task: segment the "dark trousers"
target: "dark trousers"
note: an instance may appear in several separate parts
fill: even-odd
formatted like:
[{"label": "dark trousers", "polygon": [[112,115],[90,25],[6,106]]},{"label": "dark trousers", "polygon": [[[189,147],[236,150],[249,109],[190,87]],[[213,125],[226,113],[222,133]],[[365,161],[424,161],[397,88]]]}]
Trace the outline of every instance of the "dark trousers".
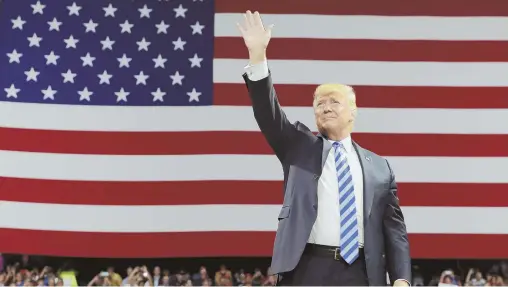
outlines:
[{"label": "dark trousers", "polygon": [[350,265],[344,261],[338,250],[336,255],[333,248],[325,246],[312,244],[307,244],[302,256],[295,269],[290,272],[284,273],[279,276],[277,286],[368,286],[365,261],[363,249],[360,249],[360,255],[358,259]]}]

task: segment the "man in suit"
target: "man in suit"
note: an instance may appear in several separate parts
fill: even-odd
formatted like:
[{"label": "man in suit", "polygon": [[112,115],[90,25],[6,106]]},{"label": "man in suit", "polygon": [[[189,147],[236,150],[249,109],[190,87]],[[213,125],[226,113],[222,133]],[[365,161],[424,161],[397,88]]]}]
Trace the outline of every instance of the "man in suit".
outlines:
[{"label": "man in suit", "polygon": [[249,62],[243,75],[253,106],[254,115],[262,133],[282,164],[284,176],[284,201],[280,212],[271,266],[273,273],[279,275],[279,285],[386,285],[386,273],[394,286],[408,286],[411,279],[411,264],[407,232],[397,196],[397,187],[393,172],[387,160],[361,147],[350,138],[357,111],[354,90],[349,86],[338,84],[325,84],[317,87],[313,99],[313,106],[319,134],[315,135],[301,122],[291,123],[280,107],[267,63],[266,52],[271,36],[271,27],[265,28],[258,12],[247,11],[242,24],[237,24],[249,53]]}]

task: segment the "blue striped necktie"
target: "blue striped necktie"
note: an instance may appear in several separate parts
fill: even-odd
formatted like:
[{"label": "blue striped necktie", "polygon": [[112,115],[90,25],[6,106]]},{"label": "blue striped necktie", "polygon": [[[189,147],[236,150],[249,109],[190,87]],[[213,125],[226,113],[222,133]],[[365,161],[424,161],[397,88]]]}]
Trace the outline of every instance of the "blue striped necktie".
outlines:
[{"label": "blue striped necktie", "polygon": [[340,254],[345,261],[349,264],[353,263],[359,256],[359,249],[357,213],[355,200],[354,183],[347,160],[345,152],[342,151],[343,145],[340,143],[336,142],[332,144],[335,149],[335,161],[339,187],[339,198],[340,220],[340,241],[339,246],[340,250]]}]

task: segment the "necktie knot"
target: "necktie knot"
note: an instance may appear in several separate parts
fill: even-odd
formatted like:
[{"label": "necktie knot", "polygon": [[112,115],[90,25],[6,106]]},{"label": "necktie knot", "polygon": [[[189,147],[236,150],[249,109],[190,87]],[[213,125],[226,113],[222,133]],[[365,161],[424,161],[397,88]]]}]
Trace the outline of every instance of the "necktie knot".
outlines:
[{"label": "necktie knot", "polygon": [[338,142],[335,142],[331,145],[336,149],[343,147],[342,143]]}]

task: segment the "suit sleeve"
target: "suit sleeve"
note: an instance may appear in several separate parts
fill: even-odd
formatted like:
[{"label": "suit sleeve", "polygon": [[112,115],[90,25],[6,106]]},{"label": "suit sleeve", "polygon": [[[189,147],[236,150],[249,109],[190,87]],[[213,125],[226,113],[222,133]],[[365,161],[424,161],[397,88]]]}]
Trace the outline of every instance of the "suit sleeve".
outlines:
[{"label": "suit sleeve", "polygon": [[253,66],[247,66],[243,75],[244,80],[246,84],[251,101],[255,119],[261,131],[278,158],[282,162],[284,159],[292,141],[295,137],[297,133],[297,129],[287,118],[278,101],[277,95],[272,83],[271,75],[268,69],[266,61]]},{"label": "suit sleeve", "polygon": [[411,262],[409,244],[407,232],[403,214],[399,204],[399,200],[397,194],[397,186],[392,168],[391,168],[387,160],[388,167],[390,171],[390,191],[388,203],[385,210],[383,224],[384,224],[385,250],[389,277],[392,284],[397,280],[403,280],[411,283]]}]

